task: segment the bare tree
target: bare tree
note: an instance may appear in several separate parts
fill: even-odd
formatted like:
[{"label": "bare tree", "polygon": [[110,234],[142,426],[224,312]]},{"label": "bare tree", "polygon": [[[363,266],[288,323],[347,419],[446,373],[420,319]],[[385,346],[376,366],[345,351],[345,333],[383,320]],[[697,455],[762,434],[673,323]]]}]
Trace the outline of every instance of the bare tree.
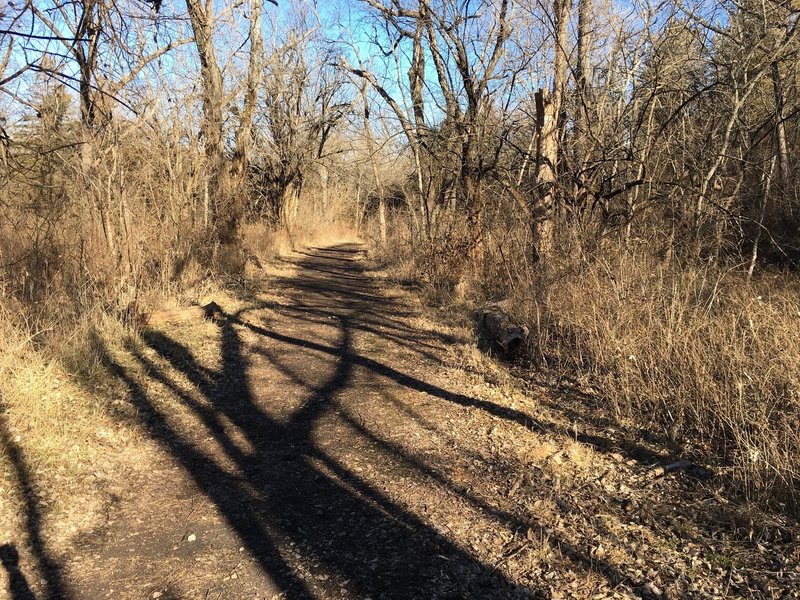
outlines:
[{"label": "bare tree", "polygon": [[[222,77],[213,41],[213,8],[212,1],[186,0],[186,6],[190,19],[196,51],[199,59],[202,84],[203,119],[202,132],[207,163],[207,186],[205,194],[206,222],[217,226],[221,201],[223,168],[224,162],[223,131],[224,122],[223,111],[224,101]],[[229,243],[235,234],[236,221],[230,215],[225,224],[217,227],[220,240]]]},{"label": "bare tree", "polygon": [[[505,0],[498,4],[484,3],[473,11],[464,12],[460,3],[448,0],[436,3],[365,0],[401,40],[405,40],[411,45],[411,60],[407,76],[412,106],[409,113],[367,70],[350,68],[351,72],[367,79],[396,115],[413,151],[418,168],[418,178],[422,176],[422,151],[427,147],[430,129],[425,122],[427,108],[424,104],[422,89],[425,84],[425,57],[429,55],[436,73],[437,92],[445,104],[435,108],[444,112],[440,131],[451,130],[454,134],[448,146],[456,159],[454,191],[469,231],[465,246],[475,265],[483,264],[483,193],[487,176],[495,167],[496,148],[492,151],[493,142],[502,144],[502,139],[493,141],[486,127],[493,108],[491,98],[497,89],[493,89],[511,31],[509,20],[511,3]],[[423,221],[428,221],[426,184],[420,179],[418,185],[423,205]]]},{"label": "bare tree", "polygon": [[[326,148],[332,133],[349,109],[350,101],[343,96],[343,80],[322,42],[314,37],[316,30],[302,23],[288,32],[285,42],[275,46],[274,57],[267,65],[264,81],[264,95],[257,113],[257,123],[260,131],[256,139],[258,185],[264,189],[269,202],[251,208],[251,213],[270,217],[291,231],[297,212],[300,195],[310,168],[324,160]],[[316,55],[311,49],[322,50]]]},{"label": "bare tree", "polygon": [[553,9],[554,18],[553,75],[551,88],[539,90],[536,94],[536,118],[537,140],[534,198],[533,202],[532,221],[533,244],[537,259],[552,254],[554,244],[553,213],[559,192],[558,185],[559,167],[565,120],[562,113],[566,89],[568,61],[567,37],[570,13],[570,0],[554,0]]},{"label": "bare tree", "polygon": [[264,48],[261,19],[262,7],[262,0],[250,0],[249,29],[250,48],[249,53],[249,63],[242,111],[236,135],[236,145],[234,165],[234,172],[237,178],[243,177],[247,169],[248,163],[248,156],[251,143],[253,123],[264,66]]},{"label": "bare tree", "polygon": [[377,158],[378,149],[375,140],[370,119],[370,107],[366,87],[366,79],[360,87],[360,92],[363,105],[364,134],[367,144],[367,150],[373,173],[378,199],[378,211],[380,238],[382,243],[387,244],[386,197],[383,183]]}]

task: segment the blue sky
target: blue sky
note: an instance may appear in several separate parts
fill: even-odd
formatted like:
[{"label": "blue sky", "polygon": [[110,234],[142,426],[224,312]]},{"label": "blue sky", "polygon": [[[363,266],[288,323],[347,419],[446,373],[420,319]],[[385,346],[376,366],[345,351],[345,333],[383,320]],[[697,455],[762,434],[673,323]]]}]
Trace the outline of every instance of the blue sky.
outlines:
[{"label": "blue sky", "polygon": [[[366,14],[364,3],[359,0],[334,0],[317,2],[309,0],[279,0],[279,7],[264,1],[264,35],[267,48],[278,48],[288,33],[304,15],[307,26],[314,29],[319,38],[336,42],[340,50],[354,66],[359,56],[398,101],[403,101],[406,72],[409,64],[409,44],[401,44],[394,54],[384,55],[372,41],[376,40],[386,49],[390,45],[385,33],[376,21]],[[126,30],[131,41],[138,37],[133,33],[140,30],[137,43],[146,54],[168,42],[190,35],[184,13],[183,0],[164,0],[160,14],[145,9],[135,0],[124,0],[117,3],[123,7],[136,6],[135,16],[117,23]],[[176,96],[172,101],[185,101],[197,85],[195,52],[192,44],[187,44],[154,61],[122,96],[132,103],[137,101],[135,91],[158,85],[169,89]],[[232,10],[230,1],[216,0],[215,9],[220,18],[215,41],[229,87],[247,65],[247,22],[245,18],[247,2]],[[22,65],[27,60],[38,60],[46,51],[51,53],[60,71],[68,77],[77,77],[75,62],[64,56],[68,49],[59,41],[17,39],[7,73]],[[4,87],[7,93],[0,93],[0,110],[13,119],[29,109],[24,108],[24,101],[31,101],[31,87],[36,78],[29,74]],[[548,52],[547,44],[539,44],[539,54],[520,80],[519,94],[530,95],[535,88],[546,84]],[[114,79],[124,75],[129,69],[122,56],[107,55],[102,57],[100,69]],[[426,73],[428,109],[431,120],[436,120],[436,104],[440,103],[433,69],[429,58]],[[33,0],[35,5],[46,11],[66,38],[70,36],[64,15],[54,8],[57,0]],[[537,19],[545,22],[548,14],[531,3],[518,5],[517,10],[531,11],[534,36]],[[22,1],[5,0],[5,15],[0,16],[0,29],[11,27],[8,20]],[[701,1],[699,10],[709,16],[714,9],[719,10],[720,3]],[[27,30],[32,23],[29,15],[12,27],[17,30]],[[629,0],[622,0],[617,6],[620,15],[635,7]],[[517,29],[513,42],[527,35],[522,27]],[[50,33],[40,24],[33,32],[43,35]],[[477,0],[462,0],[472,6],[481,5]]]}]

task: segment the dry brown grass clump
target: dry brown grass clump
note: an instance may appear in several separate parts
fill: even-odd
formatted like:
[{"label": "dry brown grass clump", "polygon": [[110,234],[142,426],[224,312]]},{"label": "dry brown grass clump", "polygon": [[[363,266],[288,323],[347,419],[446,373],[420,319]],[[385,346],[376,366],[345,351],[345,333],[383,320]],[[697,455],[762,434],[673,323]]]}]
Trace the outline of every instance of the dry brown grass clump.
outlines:
[{"label": "dry brown grass clump", "polygon": [[500,244],[487,244],[487,261],[482,274],[462,270],[462,276],[435,280],[430,257],[412,245],[396,243],[383,251],[397,279],[424,281],[431,302],[470,310],[484,302],[498,302],[531,328],[530,353],[537,366],[589,380],[621,422],[634,423],[670,440],[678,451],[698,454],[704,459],[719,458],[720,466],[748,497],[774,503],[797,504],[800,479],[800,436],[800,291],[789,275],[765,274],[748,280],[742,266],[728,268],[695,263],[666,262],[646,244],[616,245],[609,241],[587,254],[577,243],[543,268],[532,264],[524,254],[525,242]]},{"label": "dry brown grass clump", "polygon": [[535,362],[565,374],[587,377],[621,421],[634,422],[670,439],[679,449],[720,456],[731,478],[750,497],[796,505],[800,470],[800,439],[796,434],[800,419],[800,292],[789,276],[771,274],[748,280],[742,269],[665,262],[643,247],[608,246],[590,256],[579,251],[567,253],[546,271],[520,268],[509,271],[506,278],[495,272],[474,281],[473,303],[505,297],[504,305],[531,328],[531,353]]},{"label": "dry brown grass clump", "polygon": [[[68,535],[71,531],[61,531],[65,527],[91,529],[97,510],[104,500],[102,493],[103,481],[118,460],[118,455],[138,434],[129,413],[129,405],[104,392],[109,390],[97,371],[97,357],[90,347],[87,328],[80,326],[58,340],[53,339],[47,350],[36,349],[36,334],[11,324],[8,311],[0,315],[0,440],[0,527],[10,536],[22,535],[30,511],[36,506],[44,529],[49,529],[54,536]],[[113,339],[123,334],[122,324],[105,318],[101,324],[103,336]],[[92,376],[97,392],[88,391],[68,364],[79,364],[85,376]]]},{"label": "dry brown grass clump", "polygon": [[799,480],[800,440],[796,434],[800,419],[800,294],[780,278],[748,282],[739,271],[708,268],[664,266],[642,254],[622,253],[613,261],[598,260],[557,280],[533,308],[520,298],[516,306],[539,314],[536,354],[569,365],[593,377],[619,416],[630,418],[668,433],[676,441],[691,441],[713,447],[731,466],[731,476],[749,493],[779,492],[794,499]]}]

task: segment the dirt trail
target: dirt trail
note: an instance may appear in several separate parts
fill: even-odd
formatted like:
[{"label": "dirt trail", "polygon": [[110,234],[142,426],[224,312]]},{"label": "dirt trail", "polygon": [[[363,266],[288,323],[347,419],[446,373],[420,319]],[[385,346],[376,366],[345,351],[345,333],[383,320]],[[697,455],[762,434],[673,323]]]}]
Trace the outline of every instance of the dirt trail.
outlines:
[{"label": "dirt trail", "polygon": [[[406,325],[409,308],[378,287],[380,282],[363,275],[356,245],[318,250],[298,261],[297,275],[280,283],[280,302],[258,302],[229,316],[221,331],[221,368],[217,373],[200,366],[190,350],[158,331],[146,335],[147,345],[196,384],[200,398],[182,398],[194,413],[175,420],[157,410],[140,385],[118,365],[110,365],[128,384],[150,431],[170,457],[146,487],[153,489],[142,506],[123,505],[114,525],[94,544],[89,562],[98,569],[74,587],[84,596],[204,597],[209,592],[223,598],[274,597],[283,594],[288,598],[486,597],[487,590],[506,595],[515,587],[488,565],[480,563],[395,498],[410,486],[431,485],[457,500],[440,468],[448,459],[436,448],[444,443],[434,426],[414,414],[414,406],[439,400],[453,405],[438,415],[457,419],[467,401],[415,375],[421,363],[432,362],[447,339],[434,332],[420,332]],[[406,436],[424,436],[431,456],[408,453]],[[147,365],[150,379],[170,388],[168,378],[154,365]]]},{"label": "dirt trail", "polygon": [[[129,344],[125,358],[108,353],[104,365],[123,384],[145,431],[146,460],[109,483],[105,523],[60,552],[60,585],[71,598],[372,598],[498,598],[713,597],[724,592],[769,597],[791,594],[797,579],[761,574],[781,569],[791,576],[792,536],[770,554],[751,552],[754,544],[713,539],[719,528],[746,536],[727,520],[732,510],[708,501],[709,489],[686,473],[656,486],[639,478],[649,464],[670,459],[644,446],[613,439],[611,424],[588,426],[576,407],[576,395],[523,387],[489,368],[489,378],[466,372],[471,359],[458,354],[471,346],[424,320],[408,295],[365,273],[359,245],[343,245],[311,251],[297,259],[293,275],[276,281],[269,294],[247,301],[217,326],[208,324],[199,343],[180,329],[145,333],[144,344]],[[703,513],[684,508],[701,497]]]}]

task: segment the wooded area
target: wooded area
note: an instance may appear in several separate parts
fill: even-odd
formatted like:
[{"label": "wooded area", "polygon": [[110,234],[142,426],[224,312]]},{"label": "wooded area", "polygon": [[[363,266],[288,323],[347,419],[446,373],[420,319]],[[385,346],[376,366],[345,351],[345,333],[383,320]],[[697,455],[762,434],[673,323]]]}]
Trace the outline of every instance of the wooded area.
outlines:
[{"label": "wooded area", "polygon": [[500,301],[527,333],[530,364],[591,381],[619,418],[653,426],[677,442],[710,447],[731,466],[731,475],[749,495],[796,502],[800,457],[800,289],[797,277],[800,249],[800,82],[797,0],[575,0],[342,0],[333,3],[189,0],[19,0],[0,7],[0,276],[3,328],[46,347],[49,332],[67,330],[103,314],[131,325],[162,301],[214,281],[237,285],[251,256],[266,260],[283,245],[339,234],[367,239],[399,278],[423,284],[432,303],[454,307]]}]

